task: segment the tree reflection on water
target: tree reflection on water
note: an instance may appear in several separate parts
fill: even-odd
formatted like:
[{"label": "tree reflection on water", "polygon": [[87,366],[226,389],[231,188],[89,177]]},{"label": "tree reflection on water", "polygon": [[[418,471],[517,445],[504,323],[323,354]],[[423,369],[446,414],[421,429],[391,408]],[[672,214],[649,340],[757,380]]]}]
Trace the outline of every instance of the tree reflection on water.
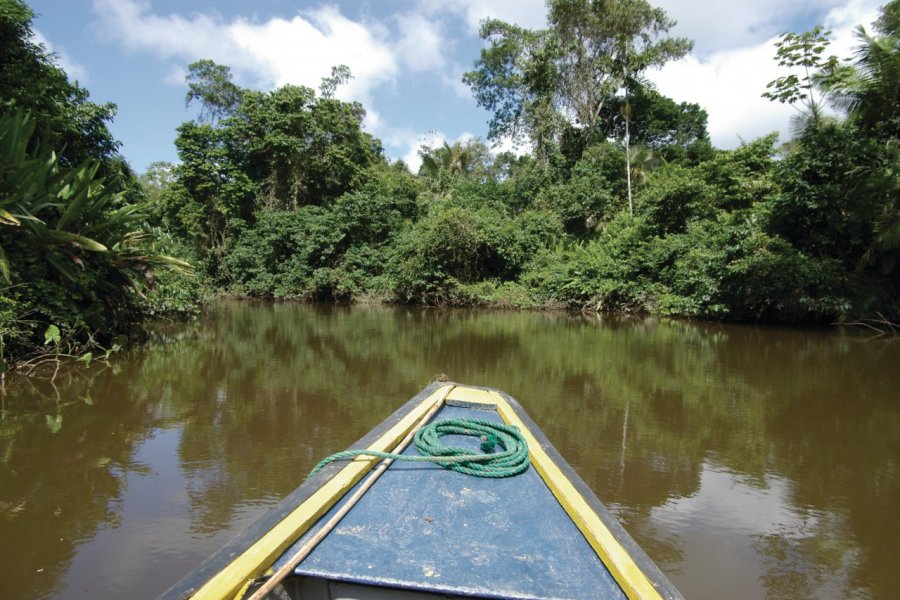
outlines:
[{"label": "tree reflection on water", "polygon": [[58,394],[43,384],[8,383],[0,423],[0,571],[11,597],[157,595],[294,487],[320,458],[351,444],[441,372],[456,381],[498,387],[517,397],[562,453],[688,597],[899,597],[891,550],[900,530],[891,510],[900,500],[896,463],[900,426],[896,396],[900,347],[889,340],[866,340],[852,334],[543,313],[451,311],[368,306],[346,307],[288,304],[224,303],[197,323],[159,327],[153,343],[117,360],[115,367],[65,373],[57,382]]}]

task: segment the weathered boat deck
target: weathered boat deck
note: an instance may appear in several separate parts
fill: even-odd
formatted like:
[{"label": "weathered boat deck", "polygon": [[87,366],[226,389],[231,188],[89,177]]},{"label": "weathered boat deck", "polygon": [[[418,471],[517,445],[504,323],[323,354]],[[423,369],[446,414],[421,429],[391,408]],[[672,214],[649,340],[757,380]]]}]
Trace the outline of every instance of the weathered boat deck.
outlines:
[{"label": "weathered boat deck", "polygon": [[[471,477],[430,463],[395,461],[300,564],[278,590],[277,597],[310,600],[354,598],[369,600],[421,600],[431,598],[466,597],[530,599],[547,598],[588,598],[681,599],[681,595],[566,462],[513,398],[498,390],[447,383],[430,385],[356,443],[352,450],[388,452],[423,425],[423,419],[437,411],[430,421],[470,417],[516,425],[527,444],[531,464],[525,473],[501,479]],[[366,484],[378,460],[358,459],[330,463],[163,595],[164,599],[228,599],[244,597],[250,582],[253,590],[278,586],[279,577],[262,584],[281,565],[293,564],[290,559],[353,495],[352,490]],[[449,435],[442,438],[442,444],[477,448],[480,441],[474,437]],[[415,446],[408,446],[403,453],[416,454]]]},{"label": "weathered boat deck", "polygon": [[[553,598],[625,598],[624,593],[534,468],[510,478],[480,478],[461,474],[430,463],[412,463],[396,461],[333,530],[297,568],[294,574],[340,581],[458,595],[520,599]],[[495,410],[445,405],[433,419],[471,418],[503,422]],[[478,451],[477,438],[451,435],[440,438],[447,446],[463,446]],[[284,554],[287,558],[315,532],[315,527]],[[419,454],[412,445],[403,454]]]}]

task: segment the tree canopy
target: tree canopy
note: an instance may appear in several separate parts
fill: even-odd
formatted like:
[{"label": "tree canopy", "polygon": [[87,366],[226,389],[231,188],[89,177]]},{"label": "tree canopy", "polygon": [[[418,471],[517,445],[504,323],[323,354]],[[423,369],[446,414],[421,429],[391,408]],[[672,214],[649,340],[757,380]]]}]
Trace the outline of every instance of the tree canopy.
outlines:
[{"label": "tree canopy", "polygon": [[593,134],[600,124],[604,106],[626,89],[636,87],[645,71],[686,55],[693,45],[689,40],[666,36],[675,23],[661,10],[643,0],[549,0],[548,6],[549,29],[532,31],[495,20],[484,21],[480,33],[489,44],[475,64],[476,69],[465,74],[464,80],[472,89],[478,104],[492,112],[488,138],[510,137],[516,139],[529,138],[538,156],[547,159],[549,144],[558,142],[567,124]]},{"label": "tree canopy", "polygon": [[[883,321],[900,317],[900,84],[900,0],[887,2],[873,31],[860,28],[852,60],[833,59],[824,29],[784,34],[774,60],[792,71],[759,92],[771,99],[795,104],[802,113],[790,143],[777,147],[774,133],[727,151],[713,148],[706,130],[707,114],[699,104],[668,99],[646,81],[646,72],[688,53],[690,41],[667,35],[675,23],[643,0],[549,0],[547,29],[531,30],[493,19],[481,24],[486,45],[465,78],[478,104],[490,110],[489,139],[515,139],[530,146],[524,154],[492,153],[482,140],[462,140],[420,150],[421,166],[414,175],[403,162],[385,159],[380,141],[364,129],[364,106],[335,98],[353,74],[341,64],[323,78],[319,90],[293,84],[263,91],[238,86],[228,66],[201,59],[188,67],[186,104],[199,103],[198,117],[177,127],[178,164],[154,163],[139,180],[133,177],[107,127],[115,107],[94,104],[31,39],[31,12],[18,0],[0,2],[0,351],[40,346],[42,328],[52,324],[77,343],[110,338],[150,312],[191,309],[203,292],[219,291],[256,297],[352,300],[373,298],[395,302],[516,307],[550,306],[769,323],[821,323],[877,315]],[[171,255],[185,256],[197,267],[195,280],[177,279],[156,266],[188,267]],[[837,113],[820,111],[827,102]]]}]

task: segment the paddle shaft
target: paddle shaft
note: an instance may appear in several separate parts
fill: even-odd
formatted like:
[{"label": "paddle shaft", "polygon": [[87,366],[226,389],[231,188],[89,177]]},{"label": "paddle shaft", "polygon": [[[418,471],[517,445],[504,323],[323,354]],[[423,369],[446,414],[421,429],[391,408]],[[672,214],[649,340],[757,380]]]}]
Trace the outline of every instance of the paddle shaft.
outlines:
[{"label": "paddle shaft", "polygon": [[[248,600],[261,600],[279,585],[283,579],[289,575],[336,526],[394,461],[390,459],[384,459],[375,468],[369,477],[350,497],[341,507],[324,525],[321,529],[299,548],[289,561],[275,572]],[[439,410],[453,387],[439,399],[410,431],[404,439],[393,449],[392,453],[401,453],[411,442],[417,430],[427,423]]]}]

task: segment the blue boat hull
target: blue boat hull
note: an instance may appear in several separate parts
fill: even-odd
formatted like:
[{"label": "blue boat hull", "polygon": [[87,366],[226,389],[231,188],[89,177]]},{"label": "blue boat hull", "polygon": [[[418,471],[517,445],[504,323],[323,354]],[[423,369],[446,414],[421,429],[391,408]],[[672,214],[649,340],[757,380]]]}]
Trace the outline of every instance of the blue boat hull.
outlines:
[{"label": "blue boat hull", "polygon": [[[429,409],[438,411],[430,420],[473,418],[516,424],[527,438],[532,465],[523,474],[506,478],[477,478],[428,463],[395,461],[373,484],[366,484],[379,460],[365,459],[332,463],[296,490],[276,508],[162,597],[167,598],[241,598],[253,592],[270,572],[277,571],[316,537],[322,537],[279,586],[279,598],[398,598],[463,597],[533,599],[556,598],[681,598],[680,594],[565,461],[514,399],[497,390],[445,383],[429,386],[356,444],[354,448],[392,447],[400,436],[422,425],[418,420]],[[331,530],[320,531],[363,485],[371,485]],[[464,436],[446,436],[445,444],[478,450],[478,440]],[[410,445],[402,453],[410,457],[419,453]]]}]

